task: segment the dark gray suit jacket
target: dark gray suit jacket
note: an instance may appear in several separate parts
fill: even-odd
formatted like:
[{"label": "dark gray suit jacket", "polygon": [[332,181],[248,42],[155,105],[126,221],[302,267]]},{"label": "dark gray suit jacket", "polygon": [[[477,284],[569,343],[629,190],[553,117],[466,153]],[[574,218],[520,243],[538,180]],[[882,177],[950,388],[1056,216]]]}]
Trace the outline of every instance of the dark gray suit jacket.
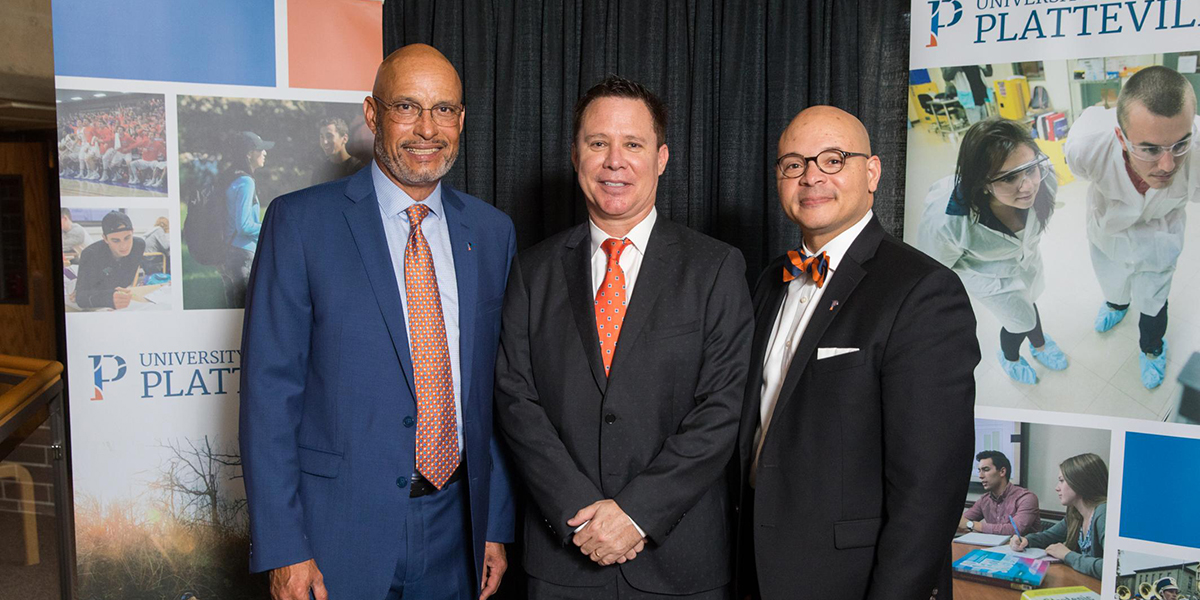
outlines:
[{"label": "dark gray suit jacket", "polygon": [[[726,467],[733,456],[747,370],[752,330],[750,300],[744,277],[745,263],[739,251],[660,216],[652,230],[608,377],[604,374],[594,316],[588,225],[583,223],[518,254],[511,270],[502,317],[501,345],[497,361],[496,414],[516,466],[531,493],[525,516],[525,569],[534,577],[560,585],[593,586],[611,582],[619,570],[631,585],[644,591],[668,594],[694,593],[723,586],[732,580],[731,488]],[[597,567],[569,541],[574,529],[566,523],[580,509],[606,497],[613,499],[648,535],[646,550],[622,566]]]},{"label": "dark gray suit jacket", "polygon": [[[980,359],[974,314],[962,283],[952,271],[886,233],[873,217],[841,260],[803,334],[785,378],[759,458],[754,494],[742,502],[753,518],[741,520],[739,547],[742,588],[757,586],[763,600],[828,597],[849,600],[927,600],[936,587],[939,600],[951,598],[949,552],[968,487],[973,451],[974,369]],[[741,481],[745,481],[754,452],[753,439],[758,423],[764,359],[772,328],[787,291],[781,276],[786,255],[770,263],[755,290],[756,327],[739,443]],[[816,360],[817,348],[859,348],[857,352]]]}]

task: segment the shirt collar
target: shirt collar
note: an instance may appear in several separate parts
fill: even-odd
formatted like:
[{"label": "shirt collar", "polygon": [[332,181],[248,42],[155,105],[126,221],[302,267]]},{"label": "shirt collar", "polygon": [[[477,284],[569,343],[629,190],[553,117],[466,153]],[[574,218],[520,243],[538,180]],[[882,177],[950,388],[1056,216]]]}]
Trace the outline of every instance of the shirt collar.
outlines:
[{"label": "shirt collar", "polygon": [[815,252],[811,252],[807,246],[803,246],[805,253],[811,255],[823,251],[827,253],[829,270],[835,271],[841,259],[852,244],[873,217],[873,211],[869,210],[861,219],[848,229],[844,231]]},{"label": "shirt collar", "polygon": [[[409,195],[384,173],[376,161],[372,160],[371,166],[372,178],[377,199],[383,213],[388,217],[392,217],[402,213],[418,202]],[[441,218],[443,210],[441,185],[440,180],[432,193],[420,203],[428,207],[431,213]]]},{"label": "shirt collar", "polygon": [[1001,494],[997,495],[990,492],[989,491],[989,495],[997,502],[1001,502],[1008,495],[1014,490],[1015,484],[1009,481],[1005,489]]},{"label": "shirt collar", "polygon": [[[631,229],[625,237],[644,256],[648,242],[657,217],[657,208],[652,208],[645,218]],[[596,252],[607,239],[616,237],[604,232],[589,216],[588,220],[592,255]]]}]

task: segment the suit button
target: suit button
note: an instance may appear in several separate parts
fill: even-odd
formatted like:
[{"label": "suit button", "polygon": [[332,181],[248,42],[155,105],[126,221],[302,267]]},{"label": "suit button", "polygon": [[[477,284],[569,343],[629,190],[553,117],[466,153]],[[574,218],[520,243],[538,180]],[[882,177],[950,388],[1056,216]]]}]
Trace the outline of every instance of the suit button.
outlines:
[{"label": "suit button", "polygon": [[604,419],[607,424],[613,424],[616,420],[616,416],[610,413],[605,415]]},{"label": "suit button", "polygon": [[414,420],[411,416],[407,416],[403,419],[403,423],[406,428],[411,428],[414,424]]},{"label": "suit button", "polygon": [[396,484],[399,488],[403,489],[407,487],[409,483],[409,478],[401,477],[396,479]]}]

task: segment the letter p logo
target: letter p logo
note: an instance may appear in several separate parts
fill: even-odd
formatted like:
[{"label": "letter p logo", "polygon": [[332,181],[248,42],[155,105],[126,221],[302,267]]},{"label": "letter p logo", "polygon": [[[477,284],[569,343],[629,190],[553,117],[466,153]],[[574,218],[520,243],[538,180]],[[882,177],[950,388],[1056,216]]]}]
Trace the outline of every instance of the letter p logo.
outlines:
[{"label": "letter p logo", "polygon": [[[963,10],[960,0],[926,0],[931,7],[931,30],[930,41],[926,47],[936,47],[938,44],[937,37],[939,29],[950,27],[958,23],[961,19]],[[953,7],[948,23],[942,24],[943,18],[947,16],[946,12],[942,10],[942,4],[949,4]]]},{"label": "letter p logo", "polygon": [[[96,401],[103,400],[102,390],[105,383],[111,383],[120,380],[125,376],[127,369],[125,360],[119,356],[113,355],[88,355],[92,359],[94,382],[94,394],[91,400]],[[107,360],[116,364],[112,369],[114,374],[109,378],[105,377],[104,363]]]}]

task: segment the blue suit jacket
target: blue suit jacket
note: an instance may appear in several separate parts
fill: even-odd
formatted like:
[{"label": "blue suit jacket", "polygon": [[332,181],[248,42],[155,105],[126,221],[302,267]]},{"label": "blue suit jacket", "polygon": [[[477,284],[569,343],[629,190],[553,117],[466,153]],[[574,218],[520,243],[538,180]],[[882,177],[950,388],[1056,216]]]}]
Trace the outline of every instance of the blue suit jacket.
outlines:
[{"label": "blue suit jacket", "polygon": [[[416,408],[412,364],[397,285],[369,167],[350,177],[276,198],[267,211],[247,295],[242,350],[240,441],[250,519],[252,572],[263,571],[315,558],[332,598],[384,598],[398,563],[405,560],[405,526],[409,496],[407,481],[414,470]],[[471,522],[453,529],[471,532],[477,573],[481,571],[484,541],[512,542],[514,509],[507,470],[493,431],[493,377],[505,285],[515,246],[514,227],[507,216],[487,203],[443,185],[444,204],[457,274],[464,448],[469,481]]]}]

